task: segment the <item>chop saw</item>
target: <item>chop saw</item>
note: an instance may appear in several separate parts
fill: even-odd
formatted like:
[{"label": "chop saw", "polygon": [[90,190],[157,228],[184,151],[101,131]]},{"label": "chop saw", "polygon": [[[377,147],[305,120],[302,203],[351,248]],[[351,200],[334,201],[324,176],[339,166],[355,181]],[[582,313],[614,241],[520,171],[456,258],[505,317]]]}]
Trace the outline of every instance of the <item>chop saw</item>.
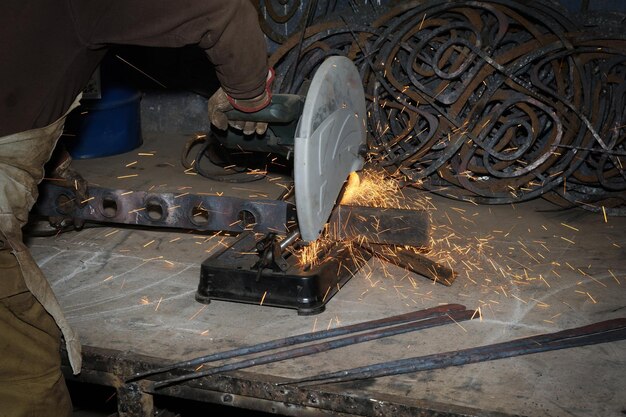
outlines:
[{"label": "chop saw", "polygon": [[264,137],[244,136],[230,129],[228,135],[219,139],[226,148],[275,152],[293,158],[293,173],[299,234],[301,239],[307,242],[315,241],[319,236],[330,215],[345,182],[350,174],[363,168],[366,149],[366,117],[365,98],[360,75],[351,60],[342,56],[332,56],[325,60],[316,72],[310,83],[306,96],[283,94],[274,95],[271,105],[257,113],[227,112],[228,119],[263,122],[269,122],[269,129]]},{"label": "chop saw", "polygon": [[[327,223],[346,180],[350,174],[363,168],[366,149],[366,117],[365,98],[360,75],[350,59],[340,56],[332,56],[324,61],[311,80],[306,96],[292,95],[274,95],[271,105],[260,112],[248,114],[235,111],[227,112],[228,119],[269,122],[268,133],[260,140],[255,136],[247,137],[231,132],[220,140],[225,147],[271,151],[293,158],[293,173],[297,222],[284,239],[279,240],[271,234],[264,240],[258,241],[250,234],[244,234],[230,247],[213,256],[203,263],[200,283],[196,297],[197,301],[206,302],[213,298],[263,303],[297,308],[300,314],[312,314],[322,311],[326,300],[349,278],[349,274],[358,269],[352,255],[342,254],[337,247],[325,247],[325,256],[331,260],[319,268],[303,268],[289,259],[287,249],[298,240],[305,243],[317,241]],[[344,264],[344,270],[340,273],[338,266]],[[255,267],[248,268],[252,261]]]},{"label": "chop saw", "polygon": [[[373,251],[355,247],[348,250],[341,239],[366,236],[368,243],[419,246],[428,246],[428,217],[420,211],[338,206],[338,200],[349,174],[363,169],[366,150],[366,106],[361,78],[352,61],[345,57],[333,56],[326,59],[316,72],[305,95],[276,94],[267,108],[255,113],[227,112],[228,119],[268,122],[267,134],[246,136],[232,129],[217,139],[227,149],[278,153],[293,160],[295,202],[284,200],[251,200],[195,194],[180,195],[89,187],[89,198],[79,205],[73,190],[48,183],[41,189],[37,209],[42,215],[78,219],[90,222],[109,222],[146,226],[236,232],[238,236],[233,243],[203,262],[196,300],[207,304],[214,299],[234,301],[298,309],[298,314],[315,314],[323,311],[327,302],[356,272]],[[303,262],[294,255],[295,250],[313,242],[320,247],[313,259]],[[325,228],[332,231],[332,238],[320,243],[319,238]]]}]

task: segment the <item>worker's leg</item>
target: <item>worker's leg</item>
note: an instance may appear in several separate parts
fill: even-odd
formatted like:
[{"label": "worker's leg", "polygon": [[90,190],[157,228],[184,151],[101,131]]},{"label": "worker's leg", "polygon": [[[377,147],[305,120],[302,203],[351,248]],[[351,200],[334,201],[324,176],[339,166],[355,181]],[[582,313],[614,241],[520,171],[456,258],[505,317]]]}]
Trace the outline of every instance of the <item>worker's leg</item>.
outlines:
[{"label": "worker's leg", "polygon": [[61,333],[53,319],[26,287],[22,274],[15,257],[8,248],[0,248],[0,417],[24,417],[38,416],[65,417],[70,415],[72,410],[69,394],[60,370],[60,345]]}]

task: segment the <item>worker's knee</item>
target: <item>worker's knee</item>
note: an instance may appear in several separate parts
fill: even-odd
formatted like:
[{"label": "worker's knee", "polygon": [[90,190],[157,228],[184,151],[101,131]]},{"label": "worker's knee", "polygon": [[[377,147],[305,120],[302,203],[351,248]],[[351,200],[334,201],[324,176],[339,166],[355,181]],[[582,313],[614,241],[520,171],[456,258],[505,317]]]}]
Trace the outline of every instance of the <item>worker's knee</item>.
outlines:
[{"label": "worker's knee", "polygon": [[71,411],[71,404],[65,383],[60,370],[60,331],[52,318],[26,287],[19,265],[10,251],[0,249],[0,336],[0,402],[0,416],[67,416]]},{"label": "worker's knee", "polygon": [[8,382],[0,380],[0,403],[2,406],[0,409],[0,416],[5,417],[29,417],[36,416],[59,417],[69,417],[72,413],[72,407],[70,397],[63,377],[60,371],[53,375],[25,380]]}]

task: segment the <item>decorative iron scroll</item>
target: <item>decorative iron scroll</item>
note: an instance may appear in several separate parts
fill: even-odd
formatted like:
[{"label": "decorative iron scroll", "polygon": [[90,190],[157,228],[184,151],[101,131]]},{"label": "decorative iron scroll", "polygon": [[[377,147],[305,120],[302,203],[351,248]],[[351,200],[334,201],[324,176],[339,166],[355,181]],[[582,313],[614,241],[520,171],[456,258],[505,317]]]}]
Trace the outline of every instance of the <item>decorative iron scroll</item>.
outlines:
[{"label": "decorative iron scroll", "polygon": [[359,67],[368,98],[371,161],[421,186],[450,197],[482,203],[499,204],[519,202],[542,196],[563,205],[579,205],[591,210],[603,210],[609,214],[626,214],[626,142],[626,35],[603,28],[601,32],[585,29],[562,9],[544,2],[490,1],[448,1],[405,2],[393,9],[379,7],[377,14],[342,16],[308,26],[306,32],[287,39],[274,52],[270,61],[278,70],[276,88],[282,92],[302,92],[316,67],[329,55],[349,56]]},{"label": "decorative iron scroll", "polygon": [[258,12],[262,29],[268,40],[270,50],[273,50],[293,35],[299,33],[313,22],[335,14],[345,8],[348,13],[358,14],[365,10],[376,10],[388,0],[350,0],[346,1],[338,0],[251,0],[256,7]]}]

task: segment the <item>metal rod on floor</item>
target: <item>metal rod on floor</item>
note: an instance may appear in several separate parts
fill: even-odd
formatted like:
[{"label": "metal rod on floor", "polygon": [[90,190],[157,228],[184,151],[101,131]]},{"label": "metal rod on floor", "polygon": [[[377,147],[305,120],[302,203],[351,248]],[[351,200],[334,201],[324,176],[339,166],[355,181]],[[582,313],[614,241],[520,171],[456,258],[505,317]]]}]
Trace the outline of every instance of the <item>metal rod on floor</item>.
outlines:
[{"label": "metal rod on floor", "polygon": [[301,357],[310,355],[359,343],[380,339],[386,337],[453,323],[471,319],[475,312],[470,310],[463,310],[448,313],[448,314],[392,327],[384,328],[361,334],[291,349],[213,368],[155,382],[152,386],[154,390],[176,383],[220,373]]},{"label": "metal rod on floor", "polygon": [[457,304],[447,304],[431,308],[379,319],[364,322],[328,330],[317,331],[264,342],[258,344],[216,353],[173,364],[147,371],[134,374],[126,381],[129,382],[152,375],[182,368],[194,366],[214,361],[227,359],[270,350],[353,333],[435,317],[466,310],[465,306]]},{"label": "metal rod on floor", "polygon": [[305,378],[283,382],[276,385],[296,385],[300,386],[344,382],[361,379],[373,378],[443,368],[506,358],[542,352],[603,343],[626,339],[626,318],[620,318],[553,333],[543,334],[490,345],[442,353],[387,362],[330,373],[322,374]]}]

